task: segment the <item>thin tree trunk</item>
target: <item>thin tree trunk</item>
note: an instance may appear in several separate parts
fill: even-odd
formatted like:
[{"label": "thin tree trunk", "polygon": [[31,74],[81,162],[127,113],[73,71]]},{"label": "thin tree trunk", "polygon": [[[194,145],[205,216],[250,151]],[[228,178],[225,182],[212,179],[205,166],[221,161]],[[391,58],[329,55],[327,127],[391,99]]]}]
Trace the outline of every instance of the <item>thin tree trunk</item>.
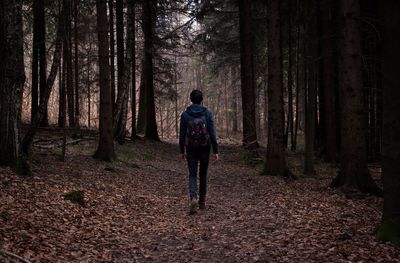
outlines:
[{"label": "thin tree trunk", "polygon": [[66,85],[68,116],[68,122],[70,127],[75,127],[75,114],[74,99],[75,101],[74,94],[73,78],[72,61],[72,45],[71,22],[71,14],[72,0],[65,0],[65,19],[64,23],[65,27],[63,47],[64,47],[64,57],[66,61]]},{"label": "thin tree trunk", "polygon": [[280,0],[267,0],[268,20],[267,24],[268,36],[268,120],[268,143],[264,173],[272,175],[288,176],[289,172],[286,161],[284,135],[284,116],[283,93],[283,78],[282,74],[281,45],[280,12]]},{"label": "thin tree trunk", "polygon": [[79,92],[79,70],[78,65],[79,67],[78,40],[78,10],[79,0],[74,0],[74,56],[75,54],[74,61],[74,70],[75,76],[74,74],[75,80],[74,82],[75,86],[75,126],[78,130],[79,129],[80,123],[80,108],[79,97],[80,99]]},{"label": "thin tree trunk", "polygon": [[290,133],[290,140],[292,146],[294,140],[293,123],[293,81],[292,60],[292,21],[291,16],[292,18],[292,13],[291,2],[289,2],[289,8],[288,6],[289,11],[288,18],[288,110],[287,133],[287,137],[286,141],[288,146],[289,135]]},{"label": "thin tree trunk", "polygon": [[39,98],[39,76],[38,72],[39,68],[39,27],[40,5],[43,4],[43,0],[33,0],[33,34],[32,51],[31,74],[31,124],[35,116],[38,108]]},{"label": "thin tree trunk", "polygon": [[87,114],[88,118],[88,128],[92,127],[91,126],[91,94],[90,75],[90,59],[92,47],[92,44],[89,40],[89,51],[87,55],[87,84],[86,82],[87,88],[87,104],[88,110]]},{"label": "thin tree trunk", "polygon": [[132,4],[129,4],[127,13],[128,17],[127,24],[127,42],[126,46],[127,52],[124,63],[122,75],[122,86],[118,93],[118,96],[116,108],[116,115],[114,117],[116,121],[114,129],[115,136],[118,142],[121,144],[125,143],[128,106],[129,94],[129,87],[131,75],[132,55],[133,55],[131,51],[134,45],[133,32],[134,29],[132,21],[134,12]]},{"label": "thin tree trunk", "polygon": [[110,42],[110,75],[111,81],[110,79],[111,87],[111,97],[113,105],[113,110],[114,110],[116,98],[115,76],[115,49],[114,20],[114,1],[116,0],[108,0],[109,12],[109,22]]},{"label": "thin tree trunk", "polygon": [[[33,27],[33,45],[32,74],[32,103],[31,122],[37,111],[39,102],[38,101],[38,96],[40,93],[40,101],[44,100],[43,99],[44,90],[46,85],[47,62],[46,59],[46,34],[45,19],[44,0],[33,0],[33,12],[34,16]],[[45,115],[42,121],[41,126],[48,126],[48,122],[47,109],[46,110]]]},{"label": "thin tree trunk", "polygon": [[100,135],[98,147],[93,157],[106,161],[110,161],[115,158],[112,127],[112,105],[111,96],[110,77],[109,54],[108,25],[106,0],[96,0],[97,18],[98,46],[99,65],[100,83]]},{"label": "thin tree trunk", "polygon": [[255,88],[253,66],[253,39],[251,27],[251,1],[243,0],[239,0],[239,10],[240,32],[240,47],[241,69],[241,86],[242,98],[243,120],[243,145],[250,150],[258,147],[257,136],[255,106]]},{"label": "thin tree trunk", "polygon": [[154,90],[153,75],[153,54],[154,50],[153,41],[153,31],[155,23],[155,13],[156,0],[149,0],[144,3],[143,8],[143,23],[144,45],[144,69],[143,67],[144,75],[145,98],[146,112],[146,122],[145,137],[154,140],[158,141],[160,140],[158,135],[157,128],[155,106]]},{"label": "thin tree trunk", "polygon": [[139,133],[143,133],[145,132],[146,122],[146,113],[145,96],[145,92],[146,92],[144,83],[145,81],[144,76],[145,78],[144,69],[144,61],[143,59],[141,63],[142,67],[141,71],[141,77],[139,89],[139,107],[137,125],[137,132]]},{"label": "thin tree trunk", "polygon": [[125,72],[125,60],[124,62],[125,57],[124,36],[124,15],[123,11],[124,7],[124,0],[116,0],[116,27],[117,61],[117,95],[116,104],[113,110],[114,136],[116,137],[118,132],[117,131],[117,123],[119,122],[119,118],[121,114],[125,98],[125,92],[126,92],[124,80]]},{"label": "thin tree trunk", "polygon": [[132,52],[131,67],[132,85],[131,92],[131,105],[132,125],[131,138],[134,139],[137,137],[136,124],[136,48],[135,44],[136,30],[135,18],[136,12],[135,8],[136,0],[133,0],[129,1],[129,5],[131,5],[132,13],[130,19],[131,26],[130,31],[131,37],[133,42],[130,51],[129,51],[127,47],[128,52]]},{"label": "thin tree trunk", "polygon": [[336,98],[337,83],[335,74],[337,69],[335,61],[335,53],[334,46],[335,34],[334,25],[336,20],[333,0],[323,0],[321,3],[320,8],[322,32],[321,60],[322,72],[322,82],[320,87],[322,87],[324,91],[324,107],[323,111],[325,112],[324,116],[325,120],[325,140],[326,144],[325,161],[338,161],[338,135],[337,133]]},{"label": "thin tree trunk", "polygon": [[319,67],[318,66],[318,32],[317,25],[318,21],[317,16],[317,2],[314,0],[309,1],[309,10],[305,17],[309,17],[306,30],[307,34],[307,41],[306,45],[308,49],[306,51],[307,62],[306,65],[308,74],[307,75],[307,84],[305,87],[305,109],[306,113],[305,120],[305,149],[304,170],[304,174],[308,176],[312,176],[315,174],[314,165],[314,151],[316,143],[315,139],[317,134],[317,100],[318,74]]},{"label": "thin tree trunk", "polygon": [[[300,66],[300,23],[299,21],[297,25],[296,56],[296,107],[295,121],[294,128],[294,134],[292,138],[291,151],[295,152],[297,148],[297,142],[298,134],[299,120],[300,115],[299,113],[299,109],[300,103],[299,105],[300,93],[300,74],[299,70]],[[297,5],[297,10],[299,7],[299,0],[297,0],[296,7]]]}]

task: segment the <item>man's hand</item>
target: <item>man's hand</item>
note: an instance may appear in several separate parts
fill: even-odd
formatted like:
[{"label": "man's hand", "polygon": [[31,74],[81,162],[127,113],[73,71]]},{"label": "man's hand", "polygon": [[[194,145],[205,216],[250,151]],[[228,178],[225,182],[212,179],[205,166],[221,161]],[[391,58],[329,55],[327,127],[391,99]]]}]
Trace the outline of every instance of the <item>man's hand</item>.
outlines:
[{"label": "man's hand", "polygon": [[214,154],[214,160],[217,161],[219,160],[219,155],[218,154]]},{"label": "man's hand", "polygon": [[181,154],[181,158],[182,160],[186,160],[186,154],[184,153],[185,154]]}]

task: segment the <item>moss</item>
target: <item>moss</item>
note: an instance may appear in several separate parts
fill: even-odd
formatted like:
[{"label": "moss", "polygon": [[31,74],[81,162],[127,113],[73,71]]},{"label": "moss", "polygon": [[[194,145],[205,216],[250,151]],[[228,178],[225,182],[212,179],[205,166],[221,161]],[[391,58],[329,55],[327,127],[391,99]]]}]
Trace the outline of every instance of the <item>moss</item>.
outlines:
[{"label": "moss", "polygon": [[388,241],[393,243],[397,245],[400,245],[400,218],[396,218],[398,219],[392,219],[384,221],[379,228],[376,234],[376,238],[379,240],[384,241]]},{"label": "moss", "polygon": [[64,195],[64,200],[68,200],[75,204],[77,204],[81,206],[85,206],[84,193],[84,191],[82,190],[76,190],[69,192]]},{"label": "moss", "polygon": [[256,151],[246,151],[242,156],[242,162],[243,164],[248,166],[255,167],[260,164],[262,164],[264,160],[263,159]]}]

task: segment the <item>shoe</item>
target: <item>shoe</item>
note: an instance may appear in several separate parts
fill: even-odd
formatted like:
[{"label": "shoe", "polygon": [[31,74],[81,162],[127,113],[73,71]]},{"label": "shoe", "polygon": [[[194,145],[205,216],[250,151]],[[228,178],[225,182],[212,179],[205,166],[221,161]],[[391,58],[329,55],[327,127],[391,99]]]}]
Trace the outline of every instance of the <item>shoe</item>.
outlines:
[{"label": "shoe", "polygon": [[198,207],[198,203],[196,198],[191,198],[190,203],[190,214],[195,214],[197,211]]},{"label": "shoe", "polygon": [[199,203],[199,209],[203,210],[206,209],[205,203]]}]

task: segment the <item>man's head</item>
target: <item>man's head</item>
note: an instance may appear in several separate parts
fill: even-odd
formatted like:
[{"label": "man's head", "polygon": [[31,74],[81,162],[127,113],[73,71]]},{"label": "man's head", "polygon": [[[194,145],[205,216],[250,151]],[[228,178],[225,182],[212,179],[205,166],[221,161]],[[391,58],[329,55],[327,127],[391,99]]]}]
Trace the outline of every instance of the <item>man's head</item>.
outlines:
[{"label": "man's head", "polygon": [[203,99],[203,95],[201,91],[199,90],[193,90],[190,95],[190,99],[193,104],[201,104],[201,103]]}]

